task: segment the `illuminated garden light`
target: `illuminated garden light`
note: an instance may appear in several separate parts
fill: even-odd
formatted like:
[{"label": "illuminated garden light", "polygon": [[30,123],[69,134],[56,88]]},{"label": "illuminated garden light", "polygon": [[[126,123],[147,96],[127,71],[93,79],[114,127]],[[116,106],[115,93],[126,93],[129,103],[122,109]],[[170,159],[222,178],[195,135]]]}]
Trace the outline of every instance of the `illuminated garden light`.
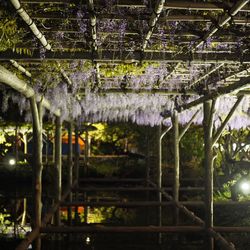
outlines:
[{"label": "illuminated garden light", "polygon": [[244,194],[246,194],[250,193],[250,182],[245,181],[241,183],[240,186],[241,189]]},{"label": "illuminated garden light", "polygon": [[90,240],[91,242],[90,237],[86,237],[86,241],[85,239],[87,245],[90,244]]},{"label": "illuminated garden light", "polygon": [[13,166],[14,165],[16,164],[16,160],[12,158],[10,159],[9,160],[9,165]]}]

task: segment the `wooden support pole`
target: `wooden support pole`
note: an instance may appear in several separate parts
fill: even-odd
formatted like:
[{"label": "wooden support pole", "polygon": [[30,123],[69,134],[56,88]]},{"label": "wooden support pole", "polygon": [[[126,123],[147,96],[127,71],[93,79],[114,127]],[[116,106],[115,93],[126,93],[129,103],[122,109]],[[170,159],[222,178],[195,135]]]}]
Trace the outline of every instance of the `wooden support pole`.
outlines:
[{"label": "wooden support pole", "polygon": [[49,158],[49,130],[47,130],[49,129],[45,130],[46,135],[45,133],[46,137],[46,152],[45,155],[46,153],[45,158],[45,163],[48,164]]},{"label": "wooden support pole", "polygon": [[[72,126],[73,128],[72,122],[69,122],[68,127],[68,158],[67,175],[67,183],[70,188],[72,186],[73,176],[73,154],[72,137]],[[71,207],[68,207],[68,224],[69,226],[72,225],[72,211]],[[69,202],[72,202],[72,192],[70,192],[68,199]]]},{"label": "wooden support pole", "polygon": [[[116,187],[116,188],[109,186],[104,186],[102,187],[75,187],[74,190],[78,190],[80,192],[101,192],[105,191],[114,192],[145,192],[149,191],[154,192],[158,192],[159,189],[157,188],[140,186],[130,187]],[[187,192],[195,192],[204,191],[204,187],[182,187],[178,189],[180,190],[178,191]],[[166,191],[170,192],[174,190],[173,189],[172,187],[162,187],[163,190]]]},{"label": "wooden support pole", "polygon": [[144,180],[146,179],[136,178],[120,178],[113,177],[109,178],[81,178],[80,177],[79,182],[87,183],[91,183],[89,182],[96,183],[94,182],[99,183],[138,183],[146,181]]},{"label": "wooden support pole", "polygon": [[[180,160],[179,149],[179,124],[178,113],[175,109],[172,119],[172,120],[174,131],[174,176],[173,195],[174,201],[177,202],[179,201],[179,188],[180,184],[179,171],[180,166],[179,165]],[[179,221],[179,211],[178,207],[175,207],[174,214],[174,225],[178,225]]]},{"label": "wooden support pole", "polygon": [[[33,155],[34,159],[33,164],[33,174],[34,196],[34,228],[38,228],[41,227],[42,204],[41,197],[42,199],[42,172],[43,168],[42,161],[42,147],[43,143],[42,138],[42,109],[41,102],[37,104],[36,101],[35,96],[29,98],[32,115],[33,123],[33,138],[34,142]],[[35,249],[37,250],[41,249],[41,241],[40,237],[38,237],[35,243]]]},{"label": "wooden support pole", "polygon": [[[79,142],[79,134],[78,127],[76,124],[75,129],[75,139],[74,156],[74,182],[75,180],[77,187],[79,183],[79,157],[80,153]],[[78,208],[76,205],[75,210],[75,221],[77,222],[79,218],[78,213]],[[79,194],[77,189],[75,192],[75,198],[77,202],[79,199]]]},{"label": "wooden support pole", "polygon": [[228,122],[235,112],[235,111],[241,102],[244,97],[244,95],[240,96],[239,96],[236,102],[230,111],[227,116],[214,136],[213,141],[213,147],[215,144],[218,140],[226,126]]},{"label": "wooden support pole", "polygon": [[[158,232],[165,233],[197,233],[199,232],[203,234],[205,231],[204,227],[200,226],[164,226],[160,227],[156,226],[108,226],[93,225],[88,226],[74,227],[42,227],[40,231],[43,233],[145,233],[149,232],[154,233],[160,233]],[[212,235],[215,231],[223,232],[236,233],[246,232],[250,232],[250,227],[215,227],[210,229]],[[222,249],[233,249],[225,247]]]},{"label": "wooden support pole", "polygon": [[[163,137],[167,134],[166,133],[173,127],[171,126],[167,128],[162,132],[161,130],[162,130],[161,126],[159,126],[159,130],[158,134],[159,138],[158,137],[159,143],[159,147],[158,152],[159,150],[158,174],[158,185],[157,187],[159,191],[162,187],[162,141]],[[162,226],[162,209],[160,205],[159,208],[159,226]],[[161,202],[162,202],[162,194],[160,191],[158,194],[158,201]],[[158,241],[159,244],[161,244],[162,240],[162,236],[163,235],[159,234]],[[149,183],[149,180],[146,181]]]},{"label": "wooden support pole", "polygon": [[92,233],[134,233],[139,232],[144,233],[148,232],[163,233],[187,233],[198,232],[202,233],[204,232],[204,228],[199,226],[164,226],[160,227],[156,226],[136,226],[132,227],[126,226],[82,226],[80,227],[50,227],[42,228],[41,231],[43,233],[85,233],[83,232]]},{"label": "wooden support pole", "polygon": [[[146,160],[145,177],[146,187],[149,187],[150,173],[150,160],[151,156],[150,149],[150,145],[149,141],[150,139],[149,132],[149,128],[147,128],[146,133]],[[151,224],[150,217],[151,219],[150,212],[151,211],[148,207],[145,214],[145,221],[146,225],[147,225]],[[148,192],[147,191],[145,197],[147,202],[148,201],[150,200],[150,193]]]},{"label": "wooden support pole", "polygon": [[[149,207],[168,206],[174,206],[176,202],[172,201],[163,202],[153,201],[137,201],[125,202],[113,201],[115,202],[109,201],[108,202],[102,201],[98,201],[100,202],[94,201],[90,201],[86,202],[82,201],[77,201],[75,202],[65,202],[61,203],[62,208],[63,207],[83,206],[96,207],[109,207],[116,206],[114,207],[132,208]],[[186,206],[199,207],[205,207],[204,202],[198,201],[190,202],[186,201],[185,202],[181,202],[179,203]]]},{"label": "wooden support pole", "polygon": [[[158,190],[159,190],[162,188],[162,156],[161,139],[161,125],[159,125],[158,129],[157,127],[158,151],[158,160],[157,177],[157,186]],[[157,215],[158,222],[157,224],[160,228],[162,225],[162,208],[160,205],[158,208],[158,217]],[[157,193],[157,201],[161,203],[162,201],[162,195],[160,191],[159,191]],[[162,237],[161,233],[159,233],[158,238],[158,243],[161,244],[162,242]]]},{"label": "wooden support pole", "polygon": [[[85,158],[84,171],[84,177],[87,177],[88,167],[88,160],[89,156],[88,158],[89,146],[89,134],[88,129],[87,127],[85,134],[85,149],[84,151],[85,155],[84,160]],[[84,209],[84,221],[87,225],[88,221],[88,206],[85,206]],[[88,201],[87,193],[83,193],[84,201]]]},{"label": "wooden support pole", "polygon": [[199,109],[191,118],[190,120],[186,125],[182,131],[180,132],[179,137],[179,141],[180,141],[187,131],[196,117],[200,111]]},{"label": "wooden support pole", "polygon": [[[210,100],[205,102],[204,103],[204,119],[203,123],[204,129],[204,152],[205,174],[205,210],[206,214],[205,219],[205,226],[207,231],[211,228],[213,227],[213,144],[212,140],[213,126],[213,113],[214,111],[212,105],[212,101]],[[215,249],[214,248],[214,241],[210,234],[209,233],[208,237],[205,242],[206,248],[206,249],[211,250]]]},{"label": "wooden support pole", "polygon": [[[56,180],[55,179],[56,187],[56,200],[57,202],[61,200],[62,180],[61,182],[62,176],[61,178],[62,160],[62,138],[61,140],[62,134],[62,122],[60,117],[56,117],[56,121],[55,135],[55,165],[57,173]],[[55,214],[55,223],[58,227],[60,224],[60,213],[59,209],[58,209]]]},{"label": "wooden support pole", "polygon": [[[176,206],[176,202],[174,201],[164,201],[160,203],[157,201],[133,201],[129,202],[109,201],[89,201],[87,202],[81,201],[70,202],[64,202],[59,205],[64,206],[82,206],[86,205],[92,207],[107,207],[111,206],[122,207],[130,207],[134,208],[139,207],[162,206]],[[219,202],[214,202],[214,206],[222,208],[222,207],[227,206],[235,207],[237,208],[246,207],[250,206],[250,202],[243,202],[225,201],[221,201]],[[180,201],[177,203],[181,206],[196,207],[205,208],[205,203],[202,201]],[[199,219],[199,221],[195,221],[199,224],[202,225],[205,223]]]}]

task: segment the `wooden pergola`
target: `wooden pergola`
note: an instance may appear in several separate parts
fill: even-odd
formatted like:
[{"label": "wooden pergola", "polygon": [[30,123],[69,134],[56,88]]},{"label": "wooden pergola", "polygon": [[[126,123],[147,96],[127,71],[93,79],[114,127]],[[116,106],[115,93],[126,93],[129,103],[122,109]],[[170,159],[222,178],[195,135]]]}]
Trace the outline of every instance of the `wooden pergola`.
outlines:
[{"label": "wooden pergola", "polygon": [[[161,243],[161,233],[174,232],[202,232],[207,234],[207,249],[214,250],[214,239],[225,249],[235,249],[234,245],[223,237],[219,232],[249,232],[250,228],[216,227],[213,222],[213,167],[214,155],[213,148],[231,118],[243,100],[250,92],[249,14],[250,10],[249,1],[167,1],[118,0],[114,1],[88,0],[77,1],[71,0],[10,0],[3,8],[6,13],[15,14],[17,26],[21,29],[21,38],[13,50],[11,48],[0,51],[0,80],[3,84],[2,89],[13,88],[29,99],[33,122],[36,163],[34,167],[35,211],[34,229],[22,242],[17,249],[26,249],[32,241],[36,239],[36,249],[40,249],[40,233],[109,232],[157,232]],[[165,119],[171,117],[171,127],[159,132],[158,136],[159,142],[158,148],[159,160],[156,184],[147,178],[147,187],[142,188],[143,191],[157,191],[157,202],[133,203],[119,204],[115,203],[82,203],[73,200],[72,192],[81,192],[78,178],[79,164],[79,155],[75,153],[73,162],[72,134],[74,129],[77,138],[78,130],[74,119],[65,118],[67,124],[69,137],[68,172],[68,187],[66,192],[62,195],[61,176],[61,135],[63,110],[53,105],[51,100],[34,90],[31,84],[42,75],[58,74],[70,89],[73,84],[72,73],[81,73],[72,63],[89,62],[93,76],[89,82],[79,88],[75,101],[84,100],[87,90],[101,96],[110,94],[125,95],[136,94],[139,100],[141,94],[164,96],[172,101],[174,105],[172,112],[163,115]],[[205,200],[203,204],[206,216],[205,221],[195,215],[186,206],[195,204],[182,204],[179,200],[180,185],[179,154],[179,142],[200,111],[193,115],[182,131],[179,131],[179,119],[182,111],[190,109],[203,104],[203,118],[205,157]],[[98,227],[92,226],[76,227],[72,226],[71,206],[158,206],[158,225],[145,227]],[[41,219],[42,135],[42,107],[51,111],[55,117],[55,165],[58,171],[57,179],[57,203],[45,217]],[[174,131],[174,144],[175,160],[173,196],[170,196],[162,186],[161,141],[170,128]],[[117,77],[114,73],[107,74],[107,70],[116,72],[117,68],[131,66],[139,70],[144,64],[151,65],[154,69],[151,73],[156,82],[149,86],[144,82],[135,87],[129,79],[136,79],[137,75],[146,76],[146,68],[139,73],[125,71]],[[219,128],[214,132],[214,114],[216,110],[215,100],[222,95],[233,96],[236,101],[226,115]],[[175,226],[167,227],[162,225],[162,207],[175,205]],[[61,204],[69,207],[69,227],[60,227],[60,214],[58,208]],[[197,226],[179,226],[179,215],[180,211],[192,219]],[[179,95],[188,97],[186,101],[176,106],[176,99]],[[55,213],[55,227],[46,227],[47,223]],[[162,197],[168,200],[163,202]]]}]

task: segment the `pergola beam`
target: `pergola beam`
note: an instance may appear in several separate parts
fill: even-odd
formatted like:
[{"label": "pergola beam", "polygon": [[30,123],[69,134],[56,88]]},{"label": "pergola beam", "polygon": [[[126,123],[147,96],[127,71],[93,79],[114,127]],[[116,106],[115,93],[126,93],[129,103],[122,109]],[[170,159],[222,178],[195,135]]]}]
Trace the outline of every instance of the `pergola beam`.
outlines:
[{"label": "pergola beam", "polygon": [[[234,53],[218,53],[214,52],[208,53],[193,53],[192,58],[187,54],[182,54],[174,55],[174,52],[170,53],[171,52],[157,51],[145,51],[142,56],[141,51],[131,51],[109,50],[101,50],[93,54],[91,51],[74,52],[70,52],[46,51],[44,60],[81,60],[79,59],[88,60],[93,60],[97,62],[140,62],[141,60],[150,62],[155,61],[161,62],[162,61],[172,63],[176,62],[193,63],[221,63],[234,64],[237,62],[250,63],[250,54],[248,53],[244,54],[241,59],[238,54]],[[28,60],[41,61],[40,53],[39,50],[35,50],[31,56],[27,55],[20,55],[9,50],[4,52],[0,52],[0,61],[13,59],[18,60]]]},{"label": "pergola beam", "polygon": [[203,75],[193,82],[192,81],[188,87],[189,87],[189,88],[194,85],[195,85],[201,81],[207,78],[213,73],[217,71],[219,69],[224,66],[224,63],[220,63],[222,64],[217,65],[210,70],[210,71]]},{"label": "pergola beam", "polygon": [[[158,19],[158,23],[161,24],[168,22],[180,21],[183,22],[205,22],[212,23],[212,19],[210,17],[201,15],[192,15],[188,14],[190,15],[170,15],[163,17],[159,17]],[[120,16],[116,16],[113,14],[101,14],[97,16],[101,20],[124,20],[124,19],[131,23],[137,20],[147,20],[145,15],[141,17],[140,16],[136,17],[136,19],[134,15],[127,15],[126,17]],[[36,13],[31,17],[35,20],[62,20],[64,17],[61,12],[52,12],[50,13]],[[67,15],[67,19],[69,22],[73,22],[79,20],[86,20],[91,19],[92,15],[88,16],[84,18],[78,17],[74,14],[70,14],[72,15]],[[239,25],[243,25],[247,23],[248,19],[244,17],[235,17],[234,19],[234,23]],[[153,34],[153,29],[152,32],[150,36]],[[50,30],[46,31],[49,32]]]},{"label": "pergola beam", "polygon": [[[222,2],[198,2],[182,1],[168,0],[164,5],[165,10],[166,9],[191,10],[197,11],[195,10],[214,11],[223,11],[228,7],[232,7],[233,3],[227,3],[226,5]],[[140,0],[118,0],[113,4],[119,7],[129,7],[146,8],[147,6]],[[38,4],[40,3],[64,5],[66,4],[75,3],[75,1],[73,0],[22,0],[22,3],[34,4]],[[245,7],[241,9],[241,11],[248,12],[250,11],[250,7],[249,6],[245,6]],[[85,2],[86,4],[86,1],[82,1]]]},{"label": "pergola beam", "polygon": [[227,24],[247,3],[248,5],[249,0],[240,0],[235,3],[228,12],[227,12],[221,17],[217,20],[217,25],[214,25],[211,30],[207,31],[202,38],[200,42],[199,42],[195,45],[194,49],[198,48],[202,43],[212,36],[221,28]]},{"label": "pergola beam", "polygon": [[157,22],[160,16],[163,9],[164,8],[165,0],[157,0],[157,1],[149,22],[149,29],[146,35],[142,45],[142,48],[143,52],[145,50],[147,46],[151,36],[153,32]]},{"label": "pergola beam", "polygon": [[17,12],[23,20],[29,27],[31,31],[32,31],[36,38],[38,38],[41,43],[45,49],[50,50],[51,50],[51,46],[48,42],[45,37],[39,30],[36,25],[28,14],[22,7],[19,1],[20,0],[10,0],[10,1],[15,8]]},{"label": "pergola beam", "polygon": [[19,64],[14,60],[10,60],[10,63],[21,72],[25,74],[26,76],[30,78],[31,77],[31,73],[22,66]]},{"label": "pergola beam", "polygon": [[213,99],[222,95],[224,95],[230,93],[247,85],[250,83],[250,76],[248,77],[243,79],[225,87],[219,87],[215,90],[201,97],[196,100],[184,105],[180,106],[179,111],[185,110],[198,105],[208,100]]}]

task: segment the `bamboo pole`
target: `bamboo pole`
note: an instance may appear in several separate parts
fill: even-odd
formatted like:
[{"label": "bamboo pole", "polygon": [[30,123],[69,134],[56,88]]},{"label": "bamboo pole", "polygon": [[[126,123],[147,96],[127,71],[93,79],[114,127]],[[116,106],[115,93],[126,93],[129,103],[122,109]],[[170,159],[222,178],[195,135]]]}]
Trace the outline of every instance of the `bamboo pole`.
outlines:
[{"label": "bamboo pole", "polygon": [[[174,176],[173,195],[174,201],[177,202],[179,201],[179,188],[180,184],[179,173],[180,170],[178,169],[180,168],[179,164],[180,160],[179,149],[179,124],[178,113],[175,109],[173,114],[172,121],[174,132]],[[174,225],[178,225],[179,221],[179,211],[178,207],[175,207],[174,212]]]},{"label": "bamboo pole", "polygon": [[216,25],[213,25],[212,28],[207,31],[200,40],[195,46],[194,50],[197,48],[205,41],[210,37],[214,35],[220,28],[224,26],[240,11],[249,1],[250,0],[238,0],[231,8],[231,9],[222,16],[217,20]]},{"label": "bamboo pole", "polygon": [[155,5],[154,11],[153,11],[149,21],[149,29],[146,35],[142,45],[142,50],[144,51],[146,48],[152,34],[156,24],[164,7],[165,1],[166,0],[157,0],[157,1]]},{"label": "bamboo pole", "polygon": [[[213,145],[212,141],[213,129],[213,117],[214,109],[213,111],[212,101],[206,101],[204,104],[204,119],[203,123],[204,129],[204,150],[205,156],[204,154],[205,164],[205,210],[206,214],[205,219],[205,226],[207,231],[211,228],[213,227]],[[209,250],[213,250],[214,248],[214,241],[210,234],[205,243],[207,249]]]},{"label": "bamboo pole", "polygon": [[[76,124],[75,129],[75,139],[74,156],[74,180],[75,180],[77,187],[79,184],[79,156],[80,152],[79,143],[79,134],[78,127]],[[78,213],[78,208],[79,207],[75,206],[75,221],[77,222],[79,218]],[[75,198],[77,202],[79,199],[79,194],[77,189],[75,192]]]},{"label": "bamboo pole", "polygon": [[144,182],[145,180],[146,179],[136,178],[119,178],[113,177],[115,178],[111,177],[113,178],[81,178],[80,177],[79,182],[90,183],[88,182],[105,183],[117,183],[115,182],[119,183],[124,182],[122,183],[127,183],[132,182],[130,183]]},{"label": "bamboo pole", "polygon": [[27,208],[27,198],[23,198],[23,211],[22,215],[21,219],[22,217],[21,222],[21,226],[24,226],[26,222]]},{"label": "bamboo pole", "polygon": [[22,7],[19,1],[17,0],[10,0],[10,1],[13,5],[16,8],[17,12],[30,28],[35,36],[39,39],[41,43],[47,50],[51,50],[51,46],[48,42],[44,36],[39,30],[36,25],[25,10]]},{"label": "bamboo pole", "polygon": [[[161,125],[159,125],[158,129],[157,127],[158,152],[158,160],[157,177],[157,187],[159,191],[162,187],[162,157],[161,140]],[[160,205],[158,208],[158,214],[157,218],[158,222],[157,223],[160,228],[162,225],[162,208]],[[162,196],[161,192],[158,191],[157,194],[157,200],[160,204],[162,201]],[[158,235],[158,243],[161,244],[162,242],[162,236],[160,232]]]},{"label": "bamboo pole", "polygon": [[[72,182],[73,178],[72,174],[73,162],[73,155],[72,138],[72,123],[71,121],[68,125],[68,167],[67,171],[68,179],[67,177],[68,186],[72,186]],[[72,211],[71,207],[68,207],[68,225],[71,226],[72,224]],[[72,192],[70,192],[68,199],[69,202],[72,202]]]},{"label": "bamboo pole", "polygon": [[[158,163],[157,177],[158,181],[157,185],[157,189],[160,190],[162,187],[162,140],[165,135],[169,132],[172,127],[173,126],[171,126],[167,128],[162,132],[162,129],[161,124],[158,129],[158,152],[159,156]],[[162,226],[162,208],[163,207],[159,206],[158,211],[158,226]],[[158,192],[158,202],[162,202],[162,193],[159,191]],[[158,238],[158,243],[161,244],[162,242],[162,237],[161,233],[159,233]],[[147,181],[149,181],[148,179]]]},{"label": "bamboo pole", "polygon": [[190,108],[201,104],[208,100],[210,100],[219,96],[221,96],[237,90],[238,89],[240,89],[245,86],[249,84],[250,80],[250,77],[245,77],[247,78],[242,79],[227,86],[223,87],[218,87],[217,90],[211,92],[195,100],[190,102],[191,103],[184,104],[180,106],[180,111],[185,110]]},{"label": "bamboo pole", "polygon": [[11,64],[21,72],[25,74],[26,76],[30,78],[31,77],[31,73],[22,66],[19,64],[14,60],[10,60]]},{"label": "bamboo pole", "polygon": [[[41,102],[37,104],[34,96],[29,99],[31,108],[33,123],[33,136],[34,144],[33,155],[34,159],[33,174],[34,196],[34,228],[38,228],[41,227],[42,202],[41,200],[42,196],[42,172],[43,168],[42,161],[42,143],[43,145],[42,136],[42,119]],[[37,250],[41,249],[41,241],[40,237],[38,237],[35,243],[35,249]]]},{"label": "bamboo pole", "polygon": [[[140,186],[132,187],[116,187],[116,188],[108,186],[109,187],[102,186],[104,187],[75,187],[74,190],[76,190],[80,192],[101,192],[105,191],[116,192],[143,192],[145,191],[158,192],[159,189],[157,188]],[[190,192],[199,191],[203,191],[204,189],[204,187],[182,187],[178,190],[185,192],[189,191]],[[163,190],[168,191],[173,191],[173,188],[171,187],[162,187]]]},{"label": "bamboo pole", "polygon": [[137,226],[133,227],[125,226],[106,226],[99,225],[95,226],[91,226],[73,227],[51,227],[41,228],[41,232],[44,233],[85,233],[83,232],[92,233],[137,233],[139,232],[143,233],[147,232],[164,233],[187,233],[198,232],[202,233],[204,232],[204,228],[199,226],[164,226],[160,227],[156,226]]},{"label": "bamboo pole", "polygon": [[[84,158],[85,162],[84,167],[84,177],[87,177],[88,167],[88,160],[89,144],[89,138],[88,129],[86,129],[85,134],[85,147],[84,154],[85,152]],[[88,206],[85,206],[84,209],[84,221],[87,225],[88,221]],[[88,197],[86,191],[83,195],[84,201],[88,201]]]},{"label": "bamboo pole", "polygon": [[213,137],[212,145],[214,146],[215,144],[218,140],[226,126],[228,122],[232,117],[234,115],[235,111],[243,99],[244,97],[244,95],[240,96],[239,96],[236,102],[232,108],[223,122],[220,127],[217,131],[215,135]]},{"label": "bamboo pole", "polygon": [[182,138],[190,127],[192,123],[197,116],[200,111],[199,109],[191,118],[190,120],[183,129],[180,133],[179,136],[179,140],[180,142]]},{"label": "bamboo pole", "polygon": [[[56,181],[55,179],[56,191],[56,200],[57,202],[61,200],[62,180],[61,182],[62,176],[61,178],[62,160],[62,143],[61,136],[62,130],[61,132],[62,126],[62,122],[60,117],[56,117],[55,126],[56,124],[55,131],[55,167],[57,172]],[[55,223],[58,227],[60,224],[60,213],[59,209],[58,209],[55,214]]]},{"label": "bamboo pole", "polygon": [[[70,202],[65,202],[61,203],[61,206],[82,206],[86,205],[92,207],[106,206],[129,207],[141,207],[160,206],[158,205],[165,206],[171,206],[176,205],[176,201],[164,201],[160,203],[157,201],[139,201],[123,202],[113,201],[115,202],[107,201],[99,201],[101,202],[93,201],[86,202],[82,201],[75,201],[75,202],[68,203]],[[220,207],[229,206],[238,208],[242,207],[246,207],[250,206],[250,202],[244,202],[224,201],[220,201],[218,202],[214,202],[214,206],[216,207]],[[180,201],[177,203],[181,206],[196,207],[205,208],[205,204],[204,201]],[[199,222],[197,221],[199,223],[204,223],[199,220]]]},{"label": "bamboo pole", "polygon": [[[97,207],[113,207],[111,206],[129,208],[146,207],[150,207],[169,206],[174,206],[176,202],[172,201],[165,202],[151,201],[141,201],[121,202],[122,201],[114,202],[105,202],[99,201],[101,202],[93,201],[87,201],[89,202],[81,201],[78,201],[74,202],[65,202],[61,203],[61,206],[64,207],[82,206]],[[182,204],[186,206],[203,207],[204,207],[204,202],[198,201],[196,202],[180,202],[180,204]]]}]

